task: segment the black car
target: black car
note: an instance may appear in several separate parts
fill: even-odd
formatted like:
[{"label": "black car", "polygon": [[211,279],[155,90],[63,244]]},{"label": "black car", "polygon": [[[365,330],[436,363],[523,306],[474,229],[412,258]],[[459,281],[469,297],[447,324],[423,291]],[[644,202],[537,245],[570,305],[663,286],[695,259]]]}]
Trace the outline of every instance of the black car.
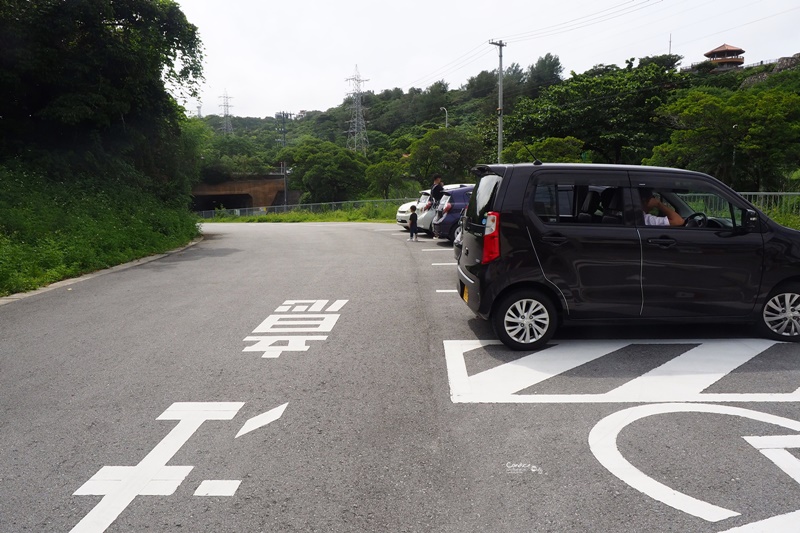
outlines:
[{"label": "black car", "polygon": [[514,349],[536,350],[546,344],[559,324],[614,322],[754,322],[763,336],[784,341],[800,341],[800,232],[778,225],[723,183],[706,174],[669,168],[618,165],[548,164],[538,163],[479,166],[474,171],[480,176],[462,221],[462,249],[458,259],[458,291],[471,310],[483,318],[490,319],[501,342]]},{"label": "black car", "polygon": [[466,185],[459,188],[444,191],[443,195],[438,205],[433,223],[433,228],[434,236],[447,238],[450,242],[454,242],[460,229],[459,225],[461,212],[467,204],[474,188],[474,185]]}]

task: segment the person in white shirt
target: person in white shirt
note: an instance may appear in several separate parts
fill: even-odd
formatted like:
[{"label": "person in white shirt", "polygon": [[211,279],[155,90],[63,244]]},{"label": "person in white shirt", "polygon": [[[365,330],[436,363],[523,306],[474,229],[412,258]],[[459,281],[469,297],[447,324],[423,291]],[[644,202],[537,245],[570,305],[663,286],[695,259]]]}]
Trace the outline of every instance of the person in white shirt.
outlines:
[{"label": "person in white shirt", "polygon": [[[651,189],[640,188],[639,191],[641,199],[645,225],[654,226],[683,226],[685,221],[676,211],[662,202],[654,196]],[[655,208],[666,216],[656,216],[649,213]]]}]

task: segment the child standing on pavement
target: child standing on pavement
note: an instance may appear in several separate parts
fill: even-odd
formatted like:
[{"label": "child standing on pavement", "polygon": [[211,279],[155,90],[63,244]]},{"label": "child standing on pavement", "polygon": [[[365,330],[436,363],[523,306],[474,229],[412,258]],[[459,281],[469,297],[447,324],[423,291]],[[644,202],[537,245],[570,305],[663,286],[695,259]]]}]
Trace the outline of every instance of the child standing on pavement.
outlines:
[{"label": "child standing on pavement", "polygon": [[409,219],[409,228],[410,236],[407,241],[418,241],[418,232],[417,221],[416,206],[412,205],[410,208],[411,212]]}]

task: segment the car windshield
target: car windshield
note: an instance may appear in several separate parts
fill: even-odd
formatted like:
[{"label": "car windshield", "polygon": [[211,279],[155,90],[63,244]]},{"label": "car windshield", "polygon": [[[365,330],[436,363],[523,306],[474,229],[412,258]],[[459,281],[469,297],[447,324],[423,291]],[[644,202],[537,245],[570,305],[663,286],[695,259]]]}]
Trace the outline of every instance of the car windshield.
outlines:
[{"label": "car windshield", "polygon": [[418,201],[418,203],[427,203],[430,197],[429,193],[423,193],[420,197]]}]

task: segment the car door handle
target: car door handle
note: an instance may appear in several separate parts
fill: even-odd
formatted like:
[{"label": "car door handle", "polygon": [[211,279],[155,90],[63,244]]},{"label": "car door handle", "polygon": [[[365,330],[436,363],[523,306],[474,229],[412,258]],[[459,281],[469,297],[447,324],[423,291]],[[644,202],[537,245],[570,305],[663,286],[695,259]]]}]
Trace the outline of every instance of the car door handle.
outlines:
[{"label": "car door handle", "polygon": [[664,248],[668,248],[676,244],[677,241],[671,238],[652,238],[647,240],[648,243]]},{"label": "car door handle", "polygon": [[567,242],[567,238],[561,235],[546,235],[541,237],[542,241],[551,244],[558,246]]}]

